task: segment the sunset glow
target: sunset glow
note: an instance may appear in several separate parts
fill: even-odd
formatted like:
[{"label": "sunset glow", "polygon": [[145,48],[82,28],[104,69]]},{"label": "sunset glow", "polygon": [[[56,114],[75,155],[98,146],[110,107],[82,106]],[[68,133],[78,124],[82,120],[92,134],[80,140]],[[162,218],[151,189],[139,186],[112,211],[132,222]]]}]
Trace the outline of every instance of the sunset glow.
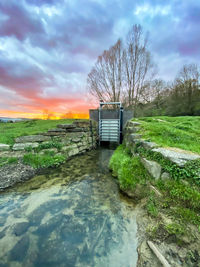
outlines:
[{"label": "sunset glow", "polygon": [[200,21],[200,1],[157,1],[149,0],[144,3],[138,0],[110,1],[101,1],[85,0],[81,1],[53,0],[0,0],[0,116],[5,116],[33,118],[45,118],[44,111],[48,110],[49,118],[61,118],[67,114],[71,116],[88,118],[88,109],[98,107],[90,97],[87,90],[87,76],[99,55],[115,43],[118,38],[124,38],[133,24],[141,24],[145,31],[149,31],[149,49],[157,66],[157,77],[169,81],[174,79],[178,69],[187,63],[200,63],[200,39],[199,35]]}]

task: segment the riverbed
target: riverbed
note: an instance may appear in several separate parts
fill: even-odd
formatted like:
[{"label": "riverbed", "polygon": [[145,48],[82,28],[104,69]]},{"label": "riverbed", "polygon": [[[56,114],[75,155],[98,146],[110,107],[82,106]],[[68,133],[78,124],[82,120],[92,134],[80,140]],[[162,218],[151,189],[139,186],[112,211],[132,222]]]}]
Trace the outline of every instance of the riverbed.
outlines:
[{"label": "riverbed", "polygon": [[136,266],[137,258],[137,229],[135,208],[133,202],[128,199],[119,192],[117,182],[112,176],[108,168],[109,159],[113,152],[113,150],[103,148],[95,151],[91,151],[83,155],[75,157],[70,160],[57,169],[49,169],[26,182],[19,184],[5,191],[0,194],[0,266],[27,266],[32,267],[59,266],[68,267],[73,266],[82,267],[86,266],[109,267],[132,267]]}]

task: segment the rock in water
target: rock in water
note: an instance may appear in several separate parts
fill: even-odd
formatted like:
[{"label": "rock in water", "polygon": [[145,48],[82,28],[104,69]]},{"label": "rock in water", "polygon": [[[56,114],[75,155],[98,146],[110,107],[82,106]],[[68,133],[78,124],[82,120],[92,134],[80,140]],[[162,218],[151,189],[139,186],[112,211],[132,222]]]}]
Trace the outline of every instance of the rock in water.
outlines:
[{"label": "rock in water", "polygon": [[27,230],[29,226],[29,223],[27,222],[23,222],[16,224],[16,226],[14,228],[13,233],[17,236],[19,236],[25,233]]},{"label": "rock in water", "polygon": [[11,251],[10,254],[10,260],[17,261],[22,261],[26,255],[29,245],[29,237],[27,236],[23,236],[14,247]]}]

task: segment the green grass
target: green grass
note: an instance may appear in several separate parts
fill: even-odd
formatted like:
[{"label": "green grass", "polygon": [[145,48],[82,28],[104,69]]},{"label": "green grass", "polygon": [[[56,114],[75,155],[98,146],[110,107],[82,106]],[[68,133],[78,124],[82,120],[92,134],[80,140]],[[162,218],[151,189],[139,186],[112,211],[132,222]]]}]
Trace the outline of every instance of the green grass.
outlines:
[{"label": "green grass", "polygon": [[149,175],[141,163],[139,157],[132,157],[127,150],[123,145],[120,145],[115,151],[112,156],[109,163],[109,166],[112,170],[115,176],[117,176],[119,181],[120,187],[123,189],[134,189],[137,184],[145,184],[147,180],[151,179]]},{"label": "green grass", "polygon": [[46,153],[42,155],[29,153],[24,155],[23,159],[23,163],[31,166],[34,168],[46,168],[54,166],[56,167],[65,162],[66,161],[66,157],[62,155],[55,155],[54,152],[46,152]]},{"label": "green grass", "polygon": [[0,143],[7,144],[14,144],[14,139],[17,137],[28,135],[34,135],[40,133],[45,132],[50,129],[54,128],[59,124],[64,124],[71,123],[75,120],[69,119],[63,119],[61,120],[35,120],[25,121],[13,123],[0,123]]},{"label": "green grass", "polygon": [[5,166],[3,165],[16,163],[18,162],[18,159],[15,157],[8,157],[10,158],[6,157],[0,157],[0,167]]},{"label": "green grass", "polygon": [[161,146],[166,147],[175,147],[186,150],[192,151],[200,154],[200,116],[172,117],[161,116],[157,117],[149,117],[139,118],[137,121],[142,123],[141,129],[141,133],[144,139],[155,142]]}]

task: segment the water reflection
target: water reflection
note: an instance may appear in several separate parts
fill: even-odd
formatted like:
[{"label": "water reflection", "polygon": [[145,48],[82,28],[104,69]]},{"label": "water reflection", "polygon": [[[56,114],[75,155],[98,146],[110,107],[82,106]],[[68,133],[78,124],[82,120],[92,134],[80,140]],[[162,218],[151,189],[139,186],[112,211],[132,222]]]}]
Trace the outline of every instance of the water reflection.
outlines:
[{"label": "water reflection", "polygon": [[137,255],[136,250],[136,224],[133,204],[128,202],[124,197],[120,195],[116,182],[110,175],[108,168],[108,162],[112,152],[111,150],[102,149],[98,151],[92,151],[82,156],[74,158],[58,169],[54,170],[48,170],[45,174],[37,176],[23,184],[17,186],[0,195],[0,266],[102,266],[126,266],[136,266]]}]

